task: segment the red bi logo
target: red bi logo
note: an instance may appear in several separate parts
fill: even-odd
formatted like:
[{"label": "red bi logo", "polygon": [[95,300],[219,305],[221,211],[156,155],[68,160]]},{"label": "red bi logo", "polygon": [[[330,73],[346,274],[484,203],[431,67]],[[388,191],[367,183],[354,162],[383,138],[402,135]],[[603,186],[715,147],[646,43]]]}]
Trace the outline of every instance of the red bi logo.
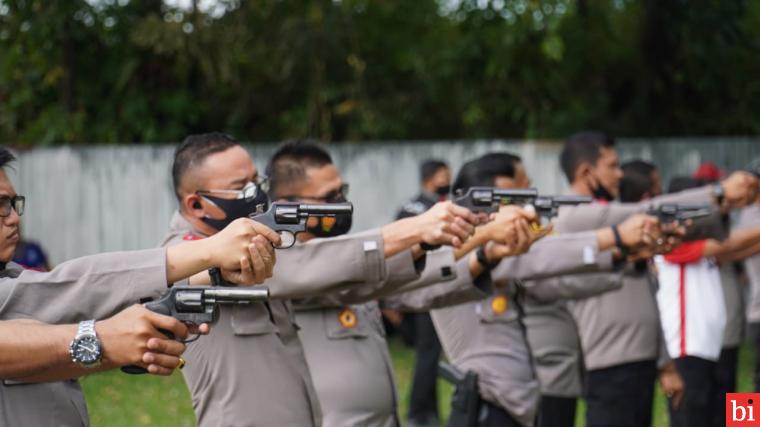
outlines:
[{"label": "red bi logo", "polygon": [[760,422],[758,416],[760,416],[760,393],[728,393],[726,396],[726,427],[739,427],[760,426]]}]

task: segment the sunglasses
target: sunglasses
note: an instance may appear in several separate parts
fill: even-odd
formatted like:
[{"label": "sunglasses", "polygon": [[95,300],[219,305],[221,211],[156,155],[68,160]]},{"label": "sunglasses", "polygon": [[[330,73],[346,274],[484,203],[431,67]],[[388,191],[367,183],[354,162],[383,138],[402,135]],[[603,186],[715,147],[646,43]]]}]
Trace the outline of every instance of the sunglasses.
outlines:
[{"label": "sunglasses", "polygon": [[343,199],[347,197],[349,190],[349,183],[343,183],[339,188],[328,193],[324,196],[320,197],[310,196],[296,196],[294,195],[281,197],[284,199],[290,201],[296,201],[304,199],[312,200],[324,203],[328,203]]}]

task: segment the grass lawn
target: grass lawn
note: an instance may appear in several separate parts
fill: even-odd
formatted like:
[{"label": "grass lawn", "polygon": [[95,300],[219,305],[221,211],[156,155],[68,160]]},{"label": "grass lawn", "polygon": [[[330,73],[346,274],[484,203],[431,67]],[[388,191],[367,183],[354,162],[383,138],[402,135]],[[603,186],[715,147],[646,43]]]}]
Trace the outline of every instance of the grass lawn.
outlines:
[{"label": "grass lawn", "polygon": [[[194,417],[188,392],[180,373],[168,378],[126,375],[117,371],[93,375],[82,380],[89,408],[93,427],[125,427],[138,426],[173,427],[194,426]],[[400,344],[396,339],[390,342],[400,399],[400,412],[403,420],[408,404],[408,394],[413,366],[413,352]],[[752,391],[752,348],[746,344],[740,353],[739,384],[739,391]],[[666,401],[658,389],[652,425],[659,427],[668,425]],[[448,415],[451,386],[439,380],[439,407],[444,421]],[[580,403],[576,426],[583,426],[584,405]]]}]

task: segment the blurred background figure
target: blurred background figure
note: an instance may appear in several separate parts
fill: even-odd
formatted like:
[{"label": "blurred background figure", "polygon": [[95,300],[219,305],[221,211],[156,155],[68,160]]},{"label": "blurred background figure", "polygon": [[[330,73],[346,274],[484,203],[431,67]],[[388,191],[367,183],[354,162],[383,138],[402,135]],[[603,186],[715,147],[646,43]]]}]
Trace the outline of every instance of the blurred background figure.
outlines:
[{"label": "blurred background figure", "polygon": [[[726,393],[736,392],[737,386],[737,376],[739,349],[743,339],[745,327],[745,315],[743,291],[740,287],[737,275],[742,268],[742,264],[738,262],[727,262],[719,264],[719,270],[725,306],[726,320],[721,351],[715,373],[715,384],[716,390],[713,396],[716,409],[713,414],[713,426],[722,426],[725,422],[725,410],[724,401]],[[725,176],[725,172],[714,163],[706,160],[694,171],[693,178],[705,184],[709,184],[717,182]],[[726,228],[730,228],[730,218],[726,215],[723,220]]]},{"label": "blurred background figure", "polygon": [[[413,376],[410,394],[410,400],[407,418],[409,427],[434,426],[439,426],[439,416],[437,406],[437,368],[441,352],[441,347],[429,313],[406,313],[402,320],[401,330],[407,341],[412,341],[415,349],[415,359]],[[426,211],[436,203],[447,199],[450,192],[451,173],[447,164],[441,160],[430,159],[423,162],[420,167],[420,175],[422,188],[419,194],[403,206],[397,215],[397,219],[418,215]],[[386,319],[399,318],[398,314],[391,312],[386,312]]]},{"label": "blurred background figure", "polygon": [[713,183],[718,181],[723,178],[725,174],[724,171],[712,162],[708,161],[701,163],[699,167],[694,171],[693,178],[701,181],[705,183]]},{"label": "blurred background figure", "polygon": [[[743,265],[743,276],[746,280],[748,287],[746,294],[748,297],[745,305],[746,309],[745,313],[748,324],[748,334],[751,339],[755,350],[754,373],[754,392],[760,391],[760,255],[755,255],[745,259]],[[749,206],[743,209],[739,216],[737,228],[743,229],[755,226],[760,226],[760,197],[755,204]],[[754,175],[760,178],[760,159],[752,162],[750,170]]]},{"label": "blurred background figure", "polygon": [[17,263],[25,268],[38,271],[50,271],[50,266],[47,254],[38,242],[25,239],[22,235],[13,258],[13,262]]}]

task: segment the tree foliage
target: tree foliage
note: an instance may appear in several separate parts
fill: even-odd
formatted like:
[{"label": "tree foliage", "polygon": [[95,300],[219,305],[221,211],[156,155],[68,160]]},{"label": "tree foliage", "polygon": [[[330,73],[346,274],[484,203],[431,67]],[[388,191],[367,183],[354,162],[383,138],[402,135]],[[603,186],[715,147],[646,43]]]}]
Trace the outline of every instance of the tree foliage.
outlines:
[{"label": "tree foliage", "polygon": [[0,142],[19,144],[150,142],[176,141],[193,132],[223,130],[248,140],[277,140],[290,137],[307,137],[336,141],[513,137],[558,138],[583,127],[600,127],[625,136],[751,134],[760,130],[760,48],[760,3],[743,0],[572,0],[216,0],[181,8],[156,0],[0,0]]}]

